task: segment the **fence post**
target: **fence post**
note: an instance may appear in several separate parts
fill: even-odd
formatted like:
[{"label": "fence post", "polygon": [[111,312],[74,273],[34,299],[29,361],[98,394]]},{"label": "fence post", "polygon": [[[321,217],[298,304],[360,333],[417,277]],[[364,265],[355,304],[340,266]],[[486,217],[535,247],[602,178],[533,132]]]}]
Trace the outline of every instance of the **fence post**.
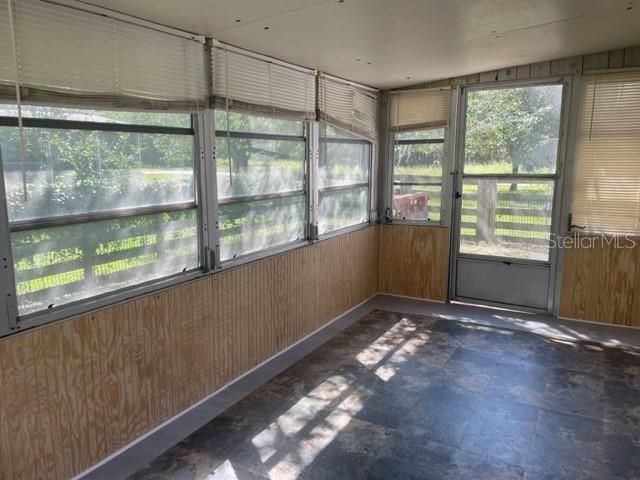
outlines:
[{"label": "fence post", "polygon": [[82,253],[83,277],[83,283],[87,288],[93,281],[93,269],[95,261],[97,246],[98,248],[96,234],[93,232],[87,235],[86,229],[91,227],[91,224],[80,227],[84,229],[84,244],[82,244],[82,240],[80,240]]},{"label": "fence post", "polygon": [[490,244],[494,244],[496,240],[495,236],[496,220],[497,194],[497,181],[492,179],[483,179],[478,181],[477,207],[476,224],[476,237],[478,241],[483,241]]}]

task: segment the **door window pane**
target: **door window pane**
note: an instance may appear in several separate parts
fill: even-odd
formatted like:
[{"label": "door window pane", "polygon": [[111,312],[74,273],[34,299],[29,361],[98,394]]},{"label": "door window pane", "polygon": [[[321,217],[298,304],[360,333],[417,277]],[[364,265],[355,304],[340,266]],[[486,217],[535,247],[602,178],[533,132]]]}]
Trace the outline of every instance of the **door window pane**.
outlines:
[{"label": "door window pane", "polygon": [[460,253],[547,261],[549,257],[549,244],[551,228],[554,185],[553,180],[519,181],[515,179],[511,181],[490,179],[465,179],[463,187],[460,233]]},{"label": "door window pane", "polygon": [[60,226],[12,233],[11,237],[14,261],[19,311],[21,315],[84,299],[115,290],[142,283],[198,267],[198,247],[197,210],[183,211],[133,217],[65,226]]},{"label": "door window pane", "polygon": [[562,93],[562,85],[545,85],[539,86],[477,90],[470,90],[467,94],[467,106],[465,130],[464,163],[464,172],[476,174],[548,174],[556,172],[556,162],[560,124]]}]

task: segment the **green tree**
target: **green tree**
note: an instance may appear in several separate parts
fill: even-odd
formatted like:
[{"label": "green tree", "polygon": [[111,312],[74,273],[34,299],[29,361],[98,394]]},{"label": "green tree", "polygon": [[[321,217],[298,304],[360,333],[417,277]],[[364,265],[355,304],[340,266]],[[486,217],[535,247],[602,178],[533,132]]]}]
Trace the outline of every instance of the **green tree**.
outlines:
[{"label": "green tree", "polygon": [[556,159],[542,153],[549,141],[557,141],[560,116],[561,86],[539,86],[535,87],[492,89],[473,91],[468,94],[465,140],[465,165],[483,165],[499,163],[508,163],[513,174],[540,171],[550,166],[549,162]]}]

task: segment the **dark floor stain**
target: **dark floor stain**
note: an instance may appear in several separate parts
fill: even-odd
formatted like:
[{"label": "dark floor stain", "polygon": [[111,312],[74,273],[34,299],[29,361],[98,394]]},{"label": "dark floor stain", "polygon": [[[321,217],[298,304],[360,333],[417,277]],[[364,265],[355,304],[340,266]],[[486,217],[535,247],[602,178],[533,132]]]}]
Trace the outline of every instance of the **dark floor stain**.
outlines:
[{"label": "dark floor stain", "polygon": [[559,341],[529,333],[434,318],[374,311],[254,392],[132,476],[131,480],[170,479],[198,480],[311,479],[527,479],[640,479],[640,352],[611,348],[590,342]]}]

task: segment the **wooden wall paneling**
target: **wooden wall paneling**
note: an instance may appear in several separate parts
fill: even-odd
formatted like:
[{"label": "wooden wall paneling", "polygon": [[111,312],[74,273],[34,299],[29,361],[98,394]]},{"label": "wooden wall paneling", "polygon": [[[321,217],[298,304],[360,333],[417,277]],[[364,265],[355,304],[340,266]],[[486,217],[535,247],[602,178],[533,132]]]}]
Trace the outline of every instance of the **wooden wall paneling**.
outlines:
[{"label": "wooden wall paneling", "polygon": [[374,226],[278,255],[94,312],[0,340],[0,384],[3,394],[0,403],[0,478],[68,478],[80,472],[186,408],[373,294],[377,288],[378,231]]},{"label": "wooden wall paneling", "polygon": [[401,225],[385,225],[380,228],[380,239],[381,251],[380,256],[378,290],[382,293],[387,293],[442,301],[446,301],[448,260],[448,230],[440,227],[428,227]]},{"label": "wooden wall paneling", "polygon": [[322,324],[321,299],[320,295],[321,287],[321,270],[320,265],[325,260],[320,258],[318,244],[315,244],[304,250],[308,259],[308,269],[309,281],[307,289],[310,293],[308,300],[306,314],[310,317],[313,330],[319,329]]},{"label": "wooden wall paneling", "polygon": [[247,290],[245,293],[247,305],[247,314],[249,321],[249,331],[254,333],[248,337],[248,352],[250,356],[249,363],[255,365],[269,352],[264,352],[264,344],[269,343],[268,330],[265,328],[269,321],[263,321],[257,307],[261,303],[267,303],[264,298],[260,283],[263,276],[259,274],[259,269],[263,270],[267,263],[259,262],[253,264],[247,265],[246,269],[248,273],[248,282],[246,286]]},{"label": "wooden wall paneling", "polygon": [[[20,338],[13,342],[9,342],[7,338],[0,342],[0,359],[2,363],[2,394],[0,410],[3,436],[0,445],[3,467],[0,471],[2,478],[10,479],[17,478],[29,478],[31,472],[45,474],[40,470],[42,466],[40,462],[34,462],[37,452],[29,448],[32,440],[31,435],[35,431],[37,415],[37,408],[33,404],[36,398],[35,377],[34,365],[29,351],[32,343],[30,338]],[[62,472],[62,466],[56,465],[58,472]]]},{"label": "wooden wall paneling", "polygon": [[[100,381],[104,382],[105,407],[104,425],[106,432],[107,451],[114,451],[127,442],[132,435],[129,416],[132,406],[128,405],[127,390],[127,381],[130,380],[130,375],[124,371],[127,363],[125,357],[128,353],[129,343],[126,337],[128,333],[123,324],[126,319],[122,314],[122,305],[117,305],[112,308],[100,311],[97,316],[100,320],[98,324],[101,352],[101,358],[104,363],[104,369],[105,375]],[[158,417],[163,418],[168,408],[165,404],[168,400],[169,392],[165,390],[154,398],[153,404],[164,405]],[[158,335],[157,341],[162,342],[166,339],[166,335]],[[162,365],[157,366],[162,370]]]},{"label": "wooden wall paneling", "polygon": [[[86,469],[94,462],[100,459],[91,451],[95,429],[89,424],[92,420],[88,414],[88,404],[99,400],[94,394],[91,386],[94,382],[91,372],[91,354],[89,350],[89,342],[91,322],[87,316],[83,316],[72,322],[67,321],[60,324],[61,332],[57,337],[61,342],[55,342],[64,368],[60,370],[59,359],[53,359],[58,365],[52,364],[50,371],[59,371],[60,379],[57,402],[59,402],[58,410],[62,413],[61,417],[63,442],[65,445],[64,454],[68,463],[66,470],[68,474]],[[133,431],[131,437],[136,436]],[[45,349],[47,354],[52,353]]]},{"label": "wooden wall paneling", "polygon": [[231,340],[230,322],[225,320],[225,306],[223,302],[223,295],[224,283],[220,278],[225,274],[218,274],[210,277],[210,289],[212,300],[209,322],[209,327],[210,357],[212,364],[212,385],[211,392],[219,389],[230,375],[225,360],[230,356],[229,347]]},{"label": "wooden wall paneling", "polygon": [[124,334],[125,360],[126,365],[119,380],[126,384],[125,393],[126,404],[131,413],[135,413],[135,417],[129,417],[129,430],[126,436],[133,439],[143,434],[154,424],[150,415],[149,402],[150,391],[145,388],[145,376],[151,372],[153,359],[149,359],[145,365],[145,348],[146,343],[144,322],[146,321],[148,304],[153,301],[153,296],[150,300],[148,296],[121,305],[115,314],[124,316],[127,321],[122,323],[122,328],[126,333]]},{"label": "wooden wall paneling", "polygon": [[[53,438],[53,431],[49,413],[50,403],[43,332],[37,330],[30,338],[29,353],[33,360],[34,369],[35,391],[33,399],[37,404],[33,406],[37,411],[37,417],[32,427],[30,444],[40,445],[40,450],[31,457],[32,464],[31,469],[44,476],[49,472],[56,472],[58,465]],[[91,431],[89,443],[86,447],[90,458],[99,459],[104,455],[104,433],[99,429]],[[89,404],[87,410],[87,415],[91,415],[91,406],[96,402],[96,395],[91,394],[96,390],[95,382],[91,381],[92,385],[87,386]],[[5,425],[5,417],[0,414],[1,422]],[[0,438],[10,438],[4,436],[0,431]],[[6,365],[0,358],[0,365]],[[1,458],[0,464],[5,465]],[[8,394],[3,391],[3,397]],[[91,359],[89,358],[89,368]]]},{"label": "wooden wall paneling", "polygon": [[640,280],[640,247],[630,248],[619,248],[600,244],[587,248],[579,248],[567,249],[564,253],[561,283],[560,316],[631,326],[640,326],[640,296],[636,292],[636,286]]},{"label": "wooden wall paneling", "polygon": [[200,400],[213,391],[213,372],[210,354],[211,348],[209,329],[209,320],[211,298],[208,278],[194,282],[190,285],[192,293],[193,304],[192,315],[193,315],[190,344],[182,347],[189,350],[185,355],[186,363],[186,369],[193,373],[193,379],[190,383],[191,389],[188,401],[190,405]]}]

